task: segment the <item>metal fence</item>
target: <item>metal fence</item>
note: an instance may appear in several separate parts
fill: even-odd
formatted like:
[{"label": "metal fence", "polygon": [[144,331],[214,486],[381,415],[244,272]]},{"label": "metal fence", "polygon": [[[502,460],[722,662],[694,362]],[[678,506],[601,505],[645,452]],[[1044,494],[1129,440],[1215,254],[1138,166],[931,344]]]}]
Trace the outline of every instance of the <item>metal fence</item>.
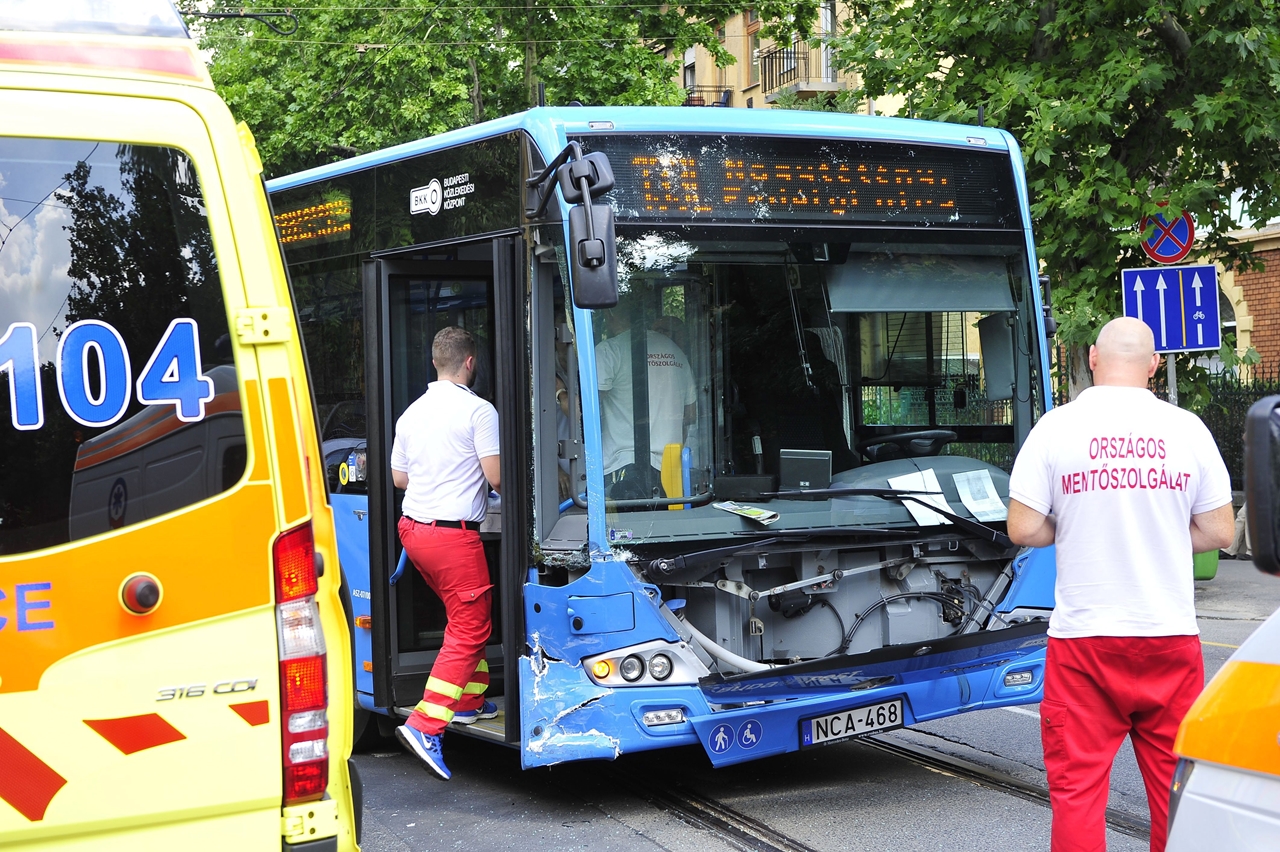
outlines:
[{"label": "metal fence", "polygon": [[732,94],[732,88],[721,85],[695,85],[686,87],[686,96],[683,106],[714,106],[725,107],[729,105]]},{"label": "metal fence", "polygon": [[806,40],[798,39],[790,44],[783,44],[759,52],[762,91],[768,95],[790,85],[819,82],[835,82],[836,76],[823,46],[811,46]]},{"label": "metal fence", "polygon": [[1210,377],[1210,402],[1200,415],[1214,436],[1231,475],[1233,489],[1241,491],[1244,487],[1243,479],[1244,463],[1243,438],[1245,417],[1252,404],[1263,397],[1280,393],[1280,374],[1273,372],[1268,375],[1259,375],[1255,367],[1255,376],[1244,381],[1229,373]]}]

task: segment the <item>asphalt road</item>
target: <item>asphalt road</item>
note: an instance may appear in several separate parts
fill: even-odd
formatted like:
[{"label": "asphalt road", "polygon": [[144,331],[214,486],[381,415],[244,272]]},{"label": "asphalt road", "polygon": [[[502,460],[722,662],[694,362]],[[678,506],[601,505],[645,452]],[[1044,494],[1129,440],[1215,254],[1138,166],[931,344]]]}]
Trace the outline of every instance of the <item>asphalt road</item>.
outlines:
[{"label": "asphalt road", "polygon": [[[355,758],[365,784],[364,849],[373,852],[444,850],[698,850],[769,848],[852,852],[962,849],[969,852],[1048,849],[1050,811],[1045,805],[853,741],[715,771],[697,747],[630,756],[612,763],[592,762],[521,771],[516,751],[457,736],[445,736],[446,755],[455,777],[449,782],[439,782],[393,744]],[[1009,709],[981,711],[882,735],[886,738],[995,770],[1039,787],[1045,785],[1036,705]],[[1224,561],[1215,580],[1195,584],[1207,677],[1211,677],[1233,651],[1280,603],[1280,579],[1261,575],[1248,561]],[[1119,754],[1111,779],[1110,807],[1137,820],[1147,820],[1145,791],[1128,744]],[[674,801],[711,802],[763,830],[764,844],[725,830],[685,808],[671,806]],[[1147,841],[1112,830],[1107,838],[1110,852],[1137,852],[1147,849]]]}]

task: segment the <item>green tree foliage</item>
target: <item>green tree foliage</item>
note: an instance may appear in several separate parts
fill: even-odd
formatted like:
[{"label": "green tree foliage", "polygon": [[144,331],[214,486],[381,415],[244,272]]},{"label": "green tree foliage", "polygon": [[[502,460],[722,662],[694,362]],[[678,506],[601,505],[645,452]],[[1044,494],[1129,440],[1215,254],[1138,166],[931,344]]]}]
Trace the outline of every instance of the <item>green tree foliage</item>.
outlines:
[{"label": "green tree foliage", "polygon": [[1168,219],[1190,210],[1206,251],[1233,267],[1253,264],[1252,246],[1231,243],[1232,199],[1242,201],[1249,221],[1265,221],[1280,214],[1280,13],[1274,0],[1037,0],[1030,2],[855,0],[844,32],[832,43],[839,67],[859,73],[863,87],[846,95],[846,104],[897,93],[906,99],[903,115],[972,124],[983,106],[987,123],[1009,130],[1023,147],[1038,252],[1051,279],[1060,340],[1079,352],[1105,320],[1122,313],[1119,269],[1153,265],[1139,250],[1145,235],[1136,228],[1143,217],[1161,211]]},{"label": "green tree foliage", "polygon": [[[361,4],[343,0],[312,0],[307,5],[291,7],[298,20],[298,31],[284,37],[249,19],[202,21],[202,46],[211,52],[211,73],[221,95],[255,133],[269,176],[279,175],[516,112],[536,104],[537,83],[544,84],[547,104],[679,104],[685,96],[676,79],[683,50],[698,43],[708,48],[722,65],[734,61],[715,36],[717,23],[751,5],[759,11],[769,33],[788,38],[792,30],[807,32],[817,14],[817,0],[727,0],[678,4],[600,0],[386,0]],[[238,0],[214,0],[212,11],[233,12],[242,8]]]}]

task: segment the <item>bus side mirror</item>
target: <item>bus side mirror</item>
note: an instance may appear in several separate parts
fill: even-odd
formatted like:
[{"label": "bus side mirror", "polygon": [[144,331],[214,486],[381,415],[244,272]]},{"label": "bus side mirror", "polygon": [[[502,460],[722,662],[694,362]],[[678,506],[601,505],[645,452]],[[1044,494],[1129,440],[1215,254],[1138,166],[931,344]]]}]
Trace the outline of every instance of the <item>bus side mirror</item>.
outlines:
[{"label": "bus side mirror", "polygon": [[1244,439],[1244,461],[1246,514],[1253,560],[1258,569],[1271,574],[1280,574],[1280,396],[1268,396],[1253,404],[1246,415]]},{"label": "bus side mirror", "polygon": [[569,209],[570,271],[574,304],[581,309],[613,308],[618,302],[616,243],[613,209],[606,204],[589,204],[576,204]]},{"label": "bus side mirror", "polygon": [[[609,161],[605,153],[593,152],[566,163],[557,169],[556,174],[565,202],[569,204],[590,203],[592,198],[597,199],[612,190],[615,184],[615,178]],[[586,180],[586,194],[583,189],[582,180]]]}]

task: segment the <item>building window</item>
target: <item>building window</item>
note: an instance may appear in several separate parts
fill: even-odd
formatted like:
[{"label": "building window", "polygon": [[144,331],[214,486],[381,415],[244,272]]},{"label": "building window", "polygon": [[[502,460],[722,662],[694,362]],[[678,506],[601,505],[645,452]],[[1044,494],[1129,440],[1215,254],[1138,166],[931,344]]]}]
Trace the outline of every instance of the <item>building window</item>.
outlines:
[{"label": "building window", "polygon": [[750,55],[750,67],[749,86],[753,86],[759,84],[760,80],[760,39],[758,33],[752,33],[748,38],[748,48]]}]

